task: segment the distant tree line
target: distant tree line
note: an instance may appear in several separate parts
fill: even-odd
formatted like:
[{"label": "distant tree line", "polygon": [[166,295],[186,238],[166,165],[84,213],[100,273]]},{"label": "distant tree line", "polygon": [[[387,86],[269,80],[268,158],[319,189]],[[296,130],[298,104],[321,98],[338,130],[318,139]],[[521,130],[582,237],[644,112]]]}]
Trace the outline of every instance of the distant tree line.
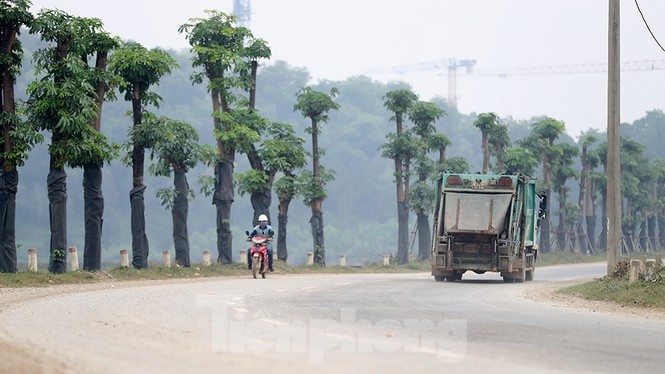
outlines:
[{"label": "distant tree line", "polygon": [[[308,71],[278,62],[266,64],[272,53],[267,43],[236,23],[235,17],[216,11],[183,24],[179,30],[192,46],[186,55],[157,48],[149,50],[135,42],[123,42],[105,32],[99,19],[73,16],[58,10],[44,10],[33,16],[29,11],[30,1],[0,1],[0,71],[2,75],[2,168],[0,179],[0,272],[16,272],[16,229],[18,169],[32,182],[36,170],[23,167],[32,151],[49,137],[47,185],[49,225],[49,271],[66,271],[67,227],[67,171],[83,170],[84,224],[84,269],[95,270],[102,266],[102,221],[105,235],[118,229],[106,219],[101,173],[118,158],[132,168],[129,213],[134,268],[148,267],[149,247],[146,221],[160,218],[145,201],[146,178],[160,176],[173,177],[173,187],[156,191],[162,205],[171,210],[173,244],[179,265],[190,266],[189,204],[196,191],[188,185],[187,172],[195,171],[200,192],[214,203],[214,231],[220,264],[232,262],[232,210],[236,191],[242,196],[248,195],[254,222],[261,213],[270,216],[273,196],[278,200],[277,254],[281,260],[288,260],[287,231],[291,201],[301,199],[309,210],[309,227],[316,264],[326,266],[326,248],[323,232],[323,201],[331,198],[326,219],[333,233],[334,251],[353,251],[360,257],[379,251],[395,252],[398,263],[429,257],[433,183],[443,170],[526,174],[538,179],[539,188],[548,199],[552,213],[542,227],[541,250],[592,252],[605,249],[605,134],[591,129],[575,141],[567,135],[564,122],[544,116],[522,121],[489,113],[463,114],[440,97],[424,102],[403,81],[384,85],[365,77],[352,77],[340,82],[322,81],[310,87]],[[652,110],[632,124],[622,124],[622,175],[624,251],[628,252],[661,249],[665,244],[664,153],[657,139],[665,126],[663,110]],[[113,103],[118,93],[131,105],[131,126],[101,113],[126,107]],[[33,71],[25,72],[22,40],[31,43]],[[397,203],[397,215],[386,213],[391,187]],[[25,100],[16,100],[15,85],[25,79]],[[380,246],[368,245],[377,229],[384,233]],[[324,141],[333,144],[326,156],[328,167],[321,165]],[[323,123],[333,124],[321,139]],[[32,49],[33,37],[40,37],[39,46]],[[113,191],[123,182],[112,178]],[[207,224],[196,217],[197,230]],[[412,215],[416,220],[414,229],[408,224]],[[298,242],[302,242],[302,230],[297,227]],[[410,253],[417,236],[417,253]],[[295,207],[298,216],[303,216],[302,208]],[[237,164],[249,167],[236,172]],[[201,101],[201,89],[209,99]],[[20,202],[22,209],[33,208]]]}]

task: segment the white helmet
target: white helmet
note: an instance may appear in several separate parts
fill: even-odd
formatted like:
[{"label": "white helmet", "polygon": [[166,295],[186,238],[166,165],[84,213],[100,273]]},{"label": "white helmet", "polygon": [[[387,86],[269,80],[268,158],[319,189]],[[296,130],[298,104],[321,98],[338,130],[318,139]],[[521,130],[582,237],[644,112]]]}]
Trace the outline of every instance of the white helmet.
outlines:
[{"label": "white helmet", "polygon": [[258,218],[258,221],[261,222],[268,222],[268,218],[265,214],[261,214]]}]

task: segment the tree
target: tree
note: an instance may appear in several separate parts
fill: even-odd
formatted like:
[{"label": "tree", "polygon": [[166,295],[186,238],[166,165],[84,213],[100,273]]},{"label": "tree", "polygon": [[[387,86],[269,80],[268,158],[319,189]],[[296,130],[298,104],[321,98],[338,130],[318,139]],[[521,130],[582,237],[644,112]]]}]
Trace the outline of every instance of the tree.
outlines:
[{"label": "tree", "polygon": [[496,126],[492,126],[489,131],[488,134],[489,151],[490,155],[495,157],[496,163],[492,168],[495,173],[503,173],[506,171],[505,160],[505,152],[506,148],[510,147],[510,139],[508,133],[508,128],[506,125],[498,124]]},{"label": "tree", "polygon": [[173,235],[175,254],[175,260],[178,265],[185,267],[191,267],[189,239],[187,222],[188,214],[188,198],[193,195],[189,187],[186,174],[200,162],[214,164],[215,152],[214,147],[207,147],[199,144],[199,136],[195,129],[188,123],[163,117],[159,118],[148,116],[146,123],[133,134],[135,140],[154,137],[150,157],[156,159],[156,162],[150,165],[149,169],[152,175],[174,177],[174,189],[161,189],[158,194],[163,204],[171,209],[173,224]]},{"label": "tree", "polygon": [[468,161],[463,157],[452,157],[445,160],[440,166],[441,171],[446,171],[456,173],[465,174],[470,172],[471,167]]},{"label": "tree", "polygon": [[579,237],[583,237],[588,240],[581,240],[580,245],[583,252],[589,250],[593,252],[593,236],[588,234],[593,232],[589,230],[589,224],[591,220],[595,228],[595,216],[590,217],[591,209],[591,196],[592,190],[591,179],[589,175],[592,171],[592,161],[588,153],[589,147],[598,140],[593,134],[584,134],[580,137],[581,151],[581,163],[582,169],[580,175],[578,202],[582,216],[577,229]]},{"label": "tree", "polygon": [[480,129],[482,136],[482,151],[483,159],[482,174],[488,174],[489,170],[490,149],[489,148],[489,135],[494,127],[498,126],[498,118],[495,113],[489,112],[491,113],[480,113],[476,119],[473,123],[474,126]]},{"label": "tree", "polygon": [[[394,160],[395,166],[395,175],[398,221],[398,231],[397,260],[399,264],[404,264],[408,262],[409,220],[409,167],[412,156],[415,152],[415,148],[407,147],[413,142],[410,137],[403,137],[404,132],[403,125],[404,117],[419,98],[409,89],[398,89],[387,92],[384,98],[384,107],[394,114],[390,119],[396,121],[396,132],[393,134],[388,134],[388,142],[382,146],[382,157]],[[406,161],[406,156],[410,157]],[[404,152],[409,154],[402,154]]]},{"label": "tree", "polygon": [[[543,173],[543,184],[545,191],[546,201],[551,201],[552,175],[552,168],[551,163],[552,153],[555,152],[554,146],[554,142],[559,136],[565,132],[565,126],[563,122],[549,117],[545,117],[532,125],[532,131],[528,137],[518,142],[520,146],[532,150],[540,156],[542,160]],[[545,252],[550,250],[550,223],[548,218],[543,224],[541,231],[541,244],[540,248]]]},{"label": "tree", "polygon": [[[418,244],[418,257],[422,260],[429,259],[431,243],[431,231],[429,221],[429,214],[433,211],[434,191],[434,187],[429,183],[435,171],[435,166],[433,162],[426,154],[431,150],[436,150],[428,147],[430,140],[435,134],[434,122],[446,113],[435,104],[428,102],[418,101],[411,109],[408,114],[410,121],[414,124],[412,131],[419,136],[422,142],[421,154],[415,159],[416,163],[416,172],[418,176],[418,181],[411,190],[411,207],[417,215]],[[437,137],[434,142],[440,152],[444,142],[441,137]]]},{"label": "tree", "polygon": [[446,163],[446,151],[452,144],[449,138],[444,133],[438,132],[433,134],[428,140],[428,145],[429,149],[439,152],[438,163],[440,165]]},{"label": "tree", "polygon": [[626,201],[624,211],[622,215],[622,229],[629,250],[634,251],[636,247],[636,242],[638,238],[639,229],[649,212],[649,207],[653,204],[649,201],[650,193],[649,188],[645,187],[650,185],[653,177],[651,173],[648,157],[644,154],[645,147],[640,143],[627,137],[621,137],[621,192]]},{"label": "tree", "polygon": [[66,272],[67,227],[66,210],[66,174],[64,166],[83,167],[91,164],[100,165],[113,159],[117,153],[117,146],[111,143],[89,124],[96,119],[99,109],[96,100],[95,87],[91,86],[92,75],[83,57],[89,54],[92,41],[90,36],[98,33],[102,27],[101,20],[75,17],[58,10],[42,10],[36,18],[30,33],[41,33],[42,40],[56,44],[37,51],[35,55],[35,66],[38,72],[45,71],[45,77],[30,84],[28,88],[29,99],[27,103],[27,110],[30,123],[39,131],[49,131],[52,135],[49,151],[50,156],[49,171],[47,182],[48,189],[51,232],[49,271],[56,273]]},{"label": "tree", "polygon": [[319,126],[329,121],[329,111],[339,109],[340,105],[332,99],[339,93],[336,88],[331,89],[330,94],[313,90],[311,87],[303,87],[296,95],[296,102],[294,106],[294,111],[299,111],[306,118],[310,119],[312,125],[305,130],[312,135],[312,174],[304,173],[303,193],[305,198],[305,204],[311,208],[312,216],[310,220],[314,247],[314,262],[321,266],[325,266],[324,224],[323,225],[322,203],[326,196],[324,185],[332,179],[334,174],[320,167],[319,159],[321,154],[318,144]]},{"label": "tree", "polygon": [[567,208],[567,193],[569,189],[566,185],[567,180],[574,178],[578,178],[579,174],[577,170],[572,168],[573,162],[573,158],[579,156],[579,151],[577,147],[567,144],[560,144],[553,147],[553,153],[552,163],[556,166],[552,167],[553,183],[558,192],[559,202],[559,221],[557,229],[557,238],[560,249],[564,249],[567,241],[567,216],[566,212]]},{"label": "tree", "polygon": [[[299,194],[299,187],[295,171],[306,165],[306,152],[304,148],[304,139],[296,136],[292,126],[284,123],[271,123],[266,129],[267,134],[272,134],[271,138],[267,139],[257,148],[252,148],[256,159],[260,161],[261,168],[252,169],[244,173],[235,174],[238,182],[238,190],[241,195],[246,193],[263,196],[272,194],[272,189],[274,184],[279,201],[277,254],[280,260],[287,261],[288,252],[286,240],[289,204],[294,197]],[[276,182],[274,182],[278,172],[282,172],[284,176]],[[257,219],[256,213],[262,211],[255,208],[255,219]],[[264,208],[267,213],[269,205]],[[252,205],[256,206],[253,198]]]},{"label": "tree", "polygon": [[[88,162],[82,165],[84,172],[83,177],[84,199],[84,219],[85,233],[83,270],[101,270],[101,241],[104,206],[104,199],[102,189],[102,163],[98,161]],[[119,46],[119,40],[100,30],[94,30],[86,36],[86,49],[81,57],[86,62],[89,56],[95,55],[95,65],[89,68],[91,73],[90,83],[95,89],[94,97],[97,107],[96,116],[90,121],[90,125],[97,134],[101,132],[102,107],[106,98],[115,99],[113,92],[107,92],[109,85],[114,85],[118,79],[114,74],[107,72],[108,53]]]},{"label": "tree", "polygon": [[18,37],[23,26],[31,26],[33,18],[29,10],[30,2],[26,0],[16,0],[9,2],[0,0],[0,129],[2,133],[0,140],[2,144],[1,150],[2,168],[0,172],[0,273],[15,273],[17,269],[17,261],[15,231],[16,195],[18,187],[18,175],[17,166],[22,166],[29,152],[36,143],[43,141],[42,137],[27,126],[16,113],[16,106],[14,90],[17,75],[20,69],[23,52],[22,46]]},{"label": "tree", "polygon": [[[207,88],[212,98],[214,131],[217,142],[218,159],[215,168],[215,184],[213,196],[213,203],[216,207],[218,262],[225,264],[232,263],[231,207],[234,200],[234,165],[236,152],[241,142],[248,144],[258,141],[258,135],[243,120],[247,114],[251,116],[253,102],[239,101],[239,105],[235,110],[232,106],[237,100],[234,89],[247,90],[247,72],[256,70],[247,69],[247,63],[242,59],[245,55],[245,46],[253,38],[249,29],[236,25],[237,21],[235,16],[216,11],[207,11],[208,18],[195,18],[180,26],[179,32],[185,32],[187,39],[192,47],[192,66],[203,70],[193,74],[191,80],[199,85],[204,79],[208,80]],[[258,52],[253,56],[258,57],[263,52]]]},{"label": "tree", "polygon": [[131,134],[142,133],[142,119],[149,104],[158,107],[162,97],[150,90],[151,86],[158,85],[163,76],[170,73],[177,65],[174,59],[166,52],[158,48],[149,50],[138,43],[130,42],[124,44],[110,56],[109,69],[125,80],[118,86],[120,93],[124,93],[124,100],[132,102],[132,127],[130,131],[130,140],[131,154],[125,159],[132,165],[132,187],[130,194],[133,267],[139,269],[148,267],[149,244],[145,229],[145,215],[144,192],[146,188],[144,181],[145,148],[151,146],[154,141],[153,137],[139,138],[135,137]]},{"label": "tree", "polygon": [[[250,143],[242,151],[247,154],[250,165],[255,172],[265,174],[268,178],[268,183],[254,186],[259,188],[251,190],[251,202],[254,210],[253,221],[254,226],[258,224],[258,215],[265,214],[270,220],[270,210],[272,191],[272,186],[276,172],[265,165],[266,161],[270,162],[272,160],[266,160],[258,151],[254,143]],[[269,59],[271,55],[271,51],[266,42],[261,39],[251,39],[248,47],[243,50],[243,56],[248,62],[249,70],[247,86],[245,87],[249,92],[249,97],[248,106],[250,112],[255,112],[256,92],[258,61],[260,59]],[[272,129],[268,128],[269,121],[257,119],[246,124],[261,136],[266,136]],[[241,78],[247,76],[246,74],[241,74]]]},{"label": "tree", "polygon": [[657,215],[658,237],[656,241],[658,250],[665,248],[665,160],[661,158],[655,158],[652,163],[654,176],[655,196],[655,208]]},{"label": "tree", "polygon": [[518,147],[510,147],[505,151],[504,158],[505,167],[508,174],[521,173],[533,177],[535,174],[535,170],[540,162],[538,157],[531,149],[524,147]]}]

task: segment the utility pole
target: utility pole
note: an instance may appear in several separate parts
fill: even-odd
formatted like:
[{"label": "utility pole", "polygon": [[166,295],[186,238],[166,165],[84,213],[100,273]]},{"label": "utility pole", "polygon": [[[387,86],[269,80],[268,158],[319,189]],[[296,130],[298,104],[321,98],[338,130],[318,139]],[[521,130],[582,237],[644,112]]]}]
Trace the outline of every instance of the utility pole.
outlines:
[{"label": "utility pole", "polygon": [[620,0],[609,0],[608,60],[608,123],[607,134],[608,138],[607,165],[607,274],[611,276],[618,261],[621,250],[621,223],[622,207],[620,181]]}]

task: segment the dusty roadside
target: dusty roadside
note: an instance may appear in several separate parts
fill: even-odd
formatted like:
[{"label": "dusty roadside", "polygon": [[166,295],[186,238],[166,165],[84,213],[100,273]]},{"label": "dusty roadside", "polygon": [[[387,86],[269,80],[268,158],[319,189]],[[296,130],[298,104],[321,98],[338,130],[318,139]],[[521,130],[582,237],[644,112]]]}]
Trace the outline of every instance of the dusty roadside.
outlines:
[{"label": "dusty roadside", "polygon": [[[22,346],[10,341],[4,333],[2,326],[0,326],[0,372],[5,373],[70,373],[74,372],[73,368],[68,368],[64,364],[57,360],[56,356],[52,353],[42,351],[41,348]],[[64,293],[77,292],[83,292],[109,286],[108,285],[92,284],[76,285],[57,286],[38,288],[0,288],[0,314],[5,310],[18,303],[39,298],[54,296]]]},{"label": "dusty roadside", "polygon": [[[40,348],[20,345],[8,338],[0,324],[0,373],[43,373],[47,374],[74,373],[81,372],[81,368],[69,367],[57,359],[57,350],[47,352]],[[133,287],[138,287],[159,284],[165,284],[185,281],[194,282],[201,279],[184,279],[149,281],[135,281],[117,282],[111,279],[105,279],[96,283],[57,285],[47,287],[31,288],[0,288],[0,314],[16,305],[30,300],[80,292],[86,292],[118,287],[122,288]]]}]

